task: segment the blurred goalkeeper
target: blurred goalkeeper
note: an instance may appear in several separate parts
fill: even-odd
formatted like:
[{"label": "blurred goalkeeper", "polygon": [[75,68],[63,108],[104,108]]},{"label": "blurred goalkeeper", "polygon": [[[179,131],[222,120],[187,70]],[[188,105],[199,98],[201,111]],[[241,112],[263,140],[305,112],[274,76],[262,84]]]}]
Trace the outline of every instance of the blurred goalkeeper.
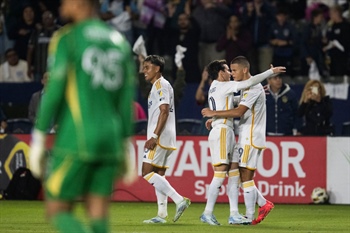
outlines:
[{"label": "blurred goalkeeper", "polygon": [[[127,161],[126,150],[128,137],[132,135],[133,106],[135,69],[128,43],[119,33],[111,29],[104,23],[97,18],[98,0],[63,0],[61,7],[61,16],[72,23],[59,30],[52,39],[49,50],[49,69],[50,77],[32,136],[30,156],[30,167],[34,176],[44,179],[45,194],[47,215],[59,232],[66,233],[90,232],[99,233],[109,232],[108,219],[109,200],[114,183],[118,177],[132,178],[132,173]],[[56,119],[58,128],[46,175],[42,166],[44,160],[45,140],[45,133],[50,125],[51,119]],[[78,198],[84,200],[89,224],[82,224],[72,213],[74,203]]]}]

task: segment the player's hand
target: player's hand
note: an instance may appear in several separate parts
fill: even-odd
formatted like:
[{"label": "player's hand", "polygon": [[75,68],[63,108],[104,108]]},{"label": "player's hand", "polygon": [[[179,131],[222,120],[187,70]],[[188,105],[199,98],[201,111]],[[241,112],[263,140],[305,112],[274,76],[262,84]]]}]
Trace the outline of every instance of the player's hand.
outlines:
[{"label": "player's hand", "polygon": [[153,150],[157,144],[157,139],[156,139],[152,137],[146,141],[145,146],[146,149]]},{"label": "player's hand", "polygon": [[269,85],[264,85],[266,86],[263,86],[265,94],[268,95],[270,94],[269,89]]},{"label": "player's hand", "polygon": [[211,130],[212,119],[208,119],[205,124],[206,128],[209,130]]},{"label": "player's hand", "polygon": [[214,117],[214,115],[215,111],[213,111],[208,108],[203,108],[201,112],[202,116],[205,117]]},{"label": "player's hand", "polygon": [[272,70],[274,74],[282,73],[286,72],[286,67],[279,66],[277,67],[273,67],[272,63],[270,66],[270,67]]},{"label": "player's hand", "polygon": [[44,157],[45,149],[45,140],[46,134],[38,130],[34,129],[32,133],[32,140],[30,145],[29,156],[29,163],[31,172],[34,177],[38,179],[41,179],[43,175],[45,159]]}]

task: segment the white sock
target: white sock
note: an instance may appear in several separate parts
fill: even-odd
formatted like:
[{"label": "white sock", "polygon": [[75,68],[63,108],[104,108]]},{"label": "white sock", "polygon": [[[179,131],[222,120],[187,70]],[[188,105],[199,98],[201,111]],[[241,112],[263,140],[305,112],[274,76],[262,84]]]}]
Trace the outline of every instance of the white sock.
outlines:
[{"label": "white sock", "polygon": [[257,195],[257,203],[259,207],[261,207],[265,205],[266,204],[266,200],[259,190],[258,190],[256,186],[255,187]]},{"label": "white sock", "polygon": [[229,200],[230,208],[230,214],[231,216],[235,215],[239,213],[238,208],[239,187],[239,169],[229,170],[228,187],[228,192],[227,192]]},{"label": "white sock", "polygon": [[170,197],[176,204],[180,203],[183,199],[183,196],[179,195],[176,191],[170,184],[167,180],[158,174],[153,172],[150,173],[144,176],[144,179],[154,186],[157,191],[161,192],[165,195]]},{"label": "white sock", "polygon": [[213,213],[214,207],[216,201],[222,184],[225,179],[226,173],[227,172],[221,172],[215,171],[214,174],[214,176],[212,180],[208,189],[207,195],[207,199],[206,206],[204,211],[204,215],[205,214],[209,215]]},{"label": "white sock", "polygon": [[157,199],[158,209],[158,216],[162,218],[166,218],[168,216],[167,207],[168,198],[164,193],[159,191],[156,188],[155,190]]},{"label": "white sock", "polygon": [[255,219],[255,207],[257,195],[255,185],[253,180],[248,181],[243,183],[244,198],[246,209],[246,217],[247,217],[252,220]]}]

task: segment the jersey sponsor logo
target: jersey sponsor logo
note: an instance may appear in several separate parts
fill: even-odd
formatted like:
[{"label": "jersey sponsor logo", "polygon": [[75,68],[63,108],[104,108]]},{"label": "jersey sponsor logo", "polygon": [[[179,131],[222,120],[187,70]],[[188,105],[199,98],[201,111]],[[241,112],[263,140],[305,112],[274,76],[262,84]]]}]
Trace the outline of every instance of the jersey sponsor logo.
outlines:
[{"label": "jersey sponsor logo", "polygon": [[105,51],[97,47],[92,46],[87,48],[84,52],[82,60],[82,67],[85,72],[90,75],[92,79],[92,84],[93,88],[97,88],[101,86],[109,91],[113,91],[119,89],[123,82],[122,78],[123,76],[123,70],[121,66],[122,54],[116,49],[109,49]]}]

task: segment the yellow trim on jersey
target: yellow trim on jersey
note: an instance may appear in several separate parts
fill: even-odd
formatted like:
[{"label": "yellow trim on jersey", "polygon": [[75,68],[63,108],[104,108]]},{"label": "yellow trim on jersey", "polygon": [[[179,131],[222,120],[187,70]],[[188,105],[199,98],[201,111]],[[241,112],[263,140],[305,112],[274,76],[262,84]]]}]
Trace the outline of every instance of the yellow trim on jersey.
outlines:
[{"label": "yellow trim on jersey", "polygon": [[72,27],[71,25],[66,25],[61,28],[54,33],[50,41],[49,47],[48,50],[48,54],[55,54],[57,50],[58,44],[62,37],[70,31]]},{"label": "yellow trim on jersey", "polygon": [[160,166],[156,164],[151,163],[152,166],[155,167],[160,168],[164,168],[168,169],[170,167],[168,166]]},{"label": "yellow trim on jersey", "polygon": [[150,173],[144,176],[144,179],[148,181],[152,178],[155,173],[153,172]]},{"label": "yellow trim on jersey", "polygon": [[234,169],[236,170],[230,170],[228,176],[230,177],[239,176],[240,172],[239,174],[239,169]]},{"label": "yellow trim on jersey", "polygon": [[61,189],[64,179],[67,174],[67,172],[70,168],[72,166],[73,160],[71,157],[67,156],[66,158],[59,168],[52,173],[48,179],[46,183],[47,188],[50,193],[54,196],[56,196],[60,194]]},{"label": "yellow trim on jersey", "polygon": [[76,124],[77,125],[81,125],[82,121],[82,115],[80,109],[79,97],[78,93],[77,82],[74,68],[70,67],[68,70],[68,76],[67,85],[66,98],[67,102],[73,117],[73,119]]},{"label": "yellow trim on jersey", "polygon": [[226,164],[227,163],[218,162],[220,163],[212,164],[215,168],[216,167],[222,165],[222,164]]},{"label": "yellow trim on jersey", "polygon": [[255,104],[252,108],[252,121],[250,131],[250,141],[252,146],[257,149],[264,149],[267,147],[263,147],[255,146],[253,142],[253,130],[255,122]]},{"label": "yellow trim on jersey", "polygon": [[226,172],[219,171],[215,171],[214,173],[214,177],[221,178],[225,178],[226,176]]},{"label": "yellow trim on jersey", "polygon": [[[226,102],[225,107],[226,105],[226,110],[228,110],[228,97],[226,97]],[[226,124],[227,120],[227,118],[225,118],[223,123]]]},{"label": "yellow trim on jersey", "polygon": [[161,145],[158,141],[158,145],[162,148],[168,150],[175,150],[178,148],[174,147],[168,147]]},{"label": "yellow trim on jersey", "polygon": [[256,170],[256,168],[246,167],[245,168],[249,170],[254,171]]},{"label": "yellow trim on jersey", "polygon": [[241,162],[244,164],[246,164],[248,160],[250,152],[250,145],[245,145],[244,148],[243,154]]},{"label": "yellow trim on jersey", "polygon": [[153,160],[154,158],[155,153],[156,151],[156,147],[151,150],[150,151],[148,155],[148,159],[149,159]]},{"label": "yellow trim on jersey", "polygon": [[84,133],[82,131],[84,130],[83,125],[83,121],[82,116],[79,99],[77,80],[77,79],[74,67],[69,67],[68,72],[66,91],[66,99],[68,107],[72,115],[75,126],[79,136],[78,140],[78,144],[82,153],[80,154],[84,154],[86,151],[85,139],[81,137],[84,137]]},{"label": "yellow trim on jersey", "polygon": [[254,180],[250,180],[252,181],[249,181],[242,183],[242,187],[245,188],[251,187],[255,185]]},{"label": "yellow trim on jersey", "polygon": [[160,79],[158,79],[155,84],[155,86],[157,90],[161,89],[161,86]]},{"label": "yellow trim on jersey", "polygon": [[226,147],[226,128],[221,128],[220,135],[220,159],[226,159],[226,152],[227,154]]}]

